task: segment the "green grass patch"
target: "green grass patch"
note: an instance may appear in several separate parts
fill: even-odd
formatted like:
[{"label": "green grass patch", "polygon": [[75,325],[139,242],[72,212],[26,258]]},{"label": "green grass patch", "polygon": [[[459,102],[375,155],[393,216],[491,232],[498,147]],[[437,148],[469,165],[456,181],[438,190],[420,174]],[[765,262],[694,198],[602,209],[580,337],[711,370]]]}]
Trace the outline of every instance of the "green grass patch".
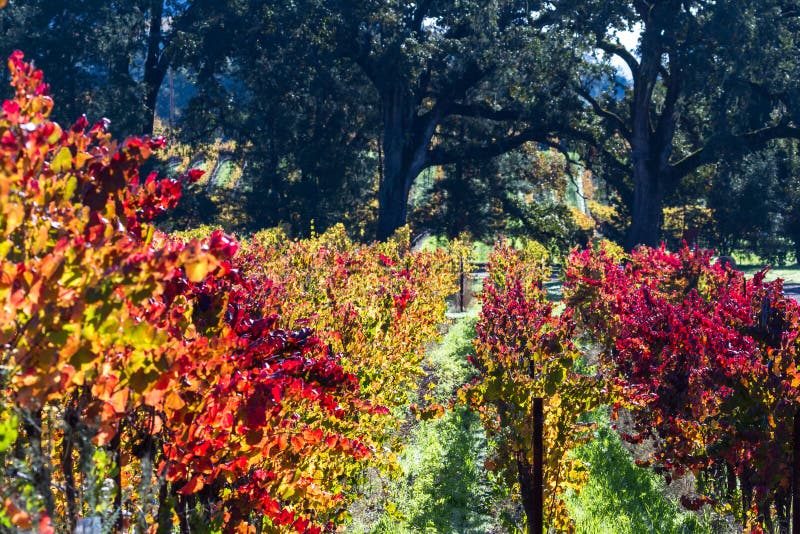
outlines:
[{"label": "green grass patch", "polygon": [[[482,424],[476,414],[463,407],[457,407],[438,419],[414,423],[409,442],[399,460],[404,474],[396,480],[388,483],[388,501],[382,514],[371,524],[354,522],[346,531],[354,533],[389,534],[434,533],[482,534],[496,529],[495,488],[483,466],[488,446]],[[428,393],[437,402],[446,402],[469,378],[472,369],[466,358],[471,353],[477,309],[473,307],[467,315],[452,325],[441,341],[428,352],[426,365],[431,369],[432,379]]]},{"label": "green grass patch", "polygon": [[780,265],[774,265],[757,255],[750,253],[734,253],[732,256],[737,263],[737,268],[746,274],[751,276],[765,267],[769,265],[770,268],[766,276],[766,281],[771,281],[779,278],[783,279],[786,283],[793,283],[800,284],[800,266]]},{"label": "green grass patch", "polygon": [[665,495],[665,483],[663,479],[648,469],[640,468],[633,463],[630,453],[626,450],[618,434],[612,429],[607,416],[602,413],[595,417],[598,424],[595,439],[575,450],[574,454],[589,467],[589,481],[580,494],[570,493],[567,498],[568,508],[580,534],[648,534],[655,533],[670,534],[675,533],[698,534],[715,532],[709,519],[682,509],[679,504]]},{"label": "green grass patch", "polygon": [[470,309],[456,323],[451,326],[440,342],[427,353],[426,364],[431,370],[435,386],[432,393],[437,402],[445,402],[453,396],[454,392],[468,380],[472,372],[472,367],[466,358],[474,352],[473,341],[475,334],[475,325],[480,308],[476,299]]},{"label": "green grass patch", "polygon": [[[355,534],[483,534],[489,532],[514,532],[521,510],[509,500],[506,490],[497,484],[483,466],[489,447],[482,424],[476,414],[461,406],[436,420],[415,422],[410,430],[409,443],[399,458],[403,474],[395,480],[381,482],[383,499],[375,505],[374,512],[356,518],[346,531]],[[590,418],[598,423],[595,439],[573,451],[589,468],[589,481],[581,494],[567,494],[568,507],[579,533],[588,534],[712,533],[721,531],[716,518],[683,510],[675,500],[667,495],[664,480],[650,470],[637,467],[616,432],[612,429],[606,410],[601,409]],[[425,392],[437,402],[445,402],[471,377],[472,369],[466,357],[473,352],[472,342],[478,309],[474,307],[451,327],[440,343],[428,350],[426,365],[431,375],[430,385]]]},{"label": "green grass patch", "polygon": [[[765,277],[766,281],[771,281],[780,278],[786,283],[800,284],[800,268],[782,267],[775,268],[770,268]],[[742,265],[738,268],[749,276],[751,276],[761,270],[766,265]]]},{"label": "green grass patch", "polygon": [[219,188],[230,188],[234,186],[232,182],[232,177],[236,167],[235,163],[232,159],[227,159],[218,164],[218,165],[214,172],[213,181],[214,179],[214,185]]},{"label": "green grass patch", "polygon": [[482,465],[485,457],[486,443],[482,425],[475,414],[463,408],[458,408],[437,420],[421,422],[414,431],[411,443],[400,460],[405,474],[393,485],[387,511],[369,532],[376,534],[435,533],[484,533],[492,530],[494,520],[492,516],[493,492]]}]

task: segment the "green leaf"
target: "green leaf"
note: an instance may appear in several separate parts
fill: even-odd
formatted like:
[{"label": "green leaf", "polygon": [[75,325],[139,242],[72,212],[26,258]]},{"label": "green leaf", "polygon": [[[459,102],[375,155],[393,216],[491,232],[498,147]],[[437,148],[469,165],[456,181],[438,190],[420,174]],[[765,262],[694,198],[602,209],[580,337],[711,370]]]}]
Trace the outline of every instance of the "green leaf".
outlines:
[{"label": "green leaf", "polygon": [[140,369],[131,374],[128,383],[132,390],[137,393],[141,393],[146,391],[148,387],[158,380],[160,376],[158,372],[151,369],[146,370]]},{"label": "green leaf", "polygon": [[71,200],[77,188],[78,182],[77,177],[73,175],[69,177],[65,185],[64,192],[64,200]]},{"label": "green leaf", "polygon": [[80,347],[70,358],[69,362],[77,371],[85,371],[94,363],[96,356],[91,351],[84,347]]},{"label": "green leaf", "polygon": [[16,442],[18,435],[18,419],[15,414],[11,413],[8,417],[0,420],[0,453],[4,452]]},{"label": "green leaf", "polygon": [[168,339],[163,331],[159,330],[148,323],[143,322],[136,324],[127,324],[124,328],[124,339],[128,344],[141,349],[150,349],[159,347]]},{"label": "green leaf", "polygon": [[551,395],[555,394],[558,390],[560,385],[564,380],[566,376],[566,370],[562,367],[557,367],[548,374],[545,380],[544,390],[547,395]]},{"label": "green leaf", "polygon": [[485,400],[490,401],[496,400],[500,398],[500,384],[496,381],[491,381],[487,383],[486,389],[484,395]]},{"label": "green leaf", "polygon": [[[71,169],[72,165],[72,153],[68,147],[62,147],[50,164],[50,169],[54,172],[59,173]],[[68,183],[67,187],[69,187]]]}]

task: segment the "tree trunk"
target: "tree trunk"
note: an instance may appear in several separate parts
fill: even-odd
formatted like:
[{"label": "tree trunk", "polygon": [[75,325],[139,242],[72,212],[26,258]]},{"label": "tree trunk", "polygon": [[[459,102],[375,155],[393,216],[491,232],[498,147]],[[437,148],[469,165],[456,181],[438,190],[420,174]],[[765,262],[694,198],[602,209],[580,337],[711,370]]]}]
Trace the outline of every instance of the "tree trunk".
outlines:
[{"label": "tree trunk", "polygon": [[634,167],[634,197],[632,209],[632,218],[626,244],[627,248],[631,250],[638,245],[645,245],[654,247],[659,245],[663,203],[663,189],[657,172],[644,162],[637,162]]},{"label": "tree trunk", "polygon": [[156,110],[156,104],[158,95],[160,88],[160,84],[156,85],[146,87],[145,104],[145,114],[142,134],[152,136],[154,130]]},{"label": "tree trunk", "polygon": [[399,84],[385,90],[382,95],[383,129],[383,175],[379,188],[379,199],[377,230],[377,239],[383,241],[387,239],[399,228],[406,224],[409,194],[413,182],[426,165],[426,156],[429,139],[420,139],[415,130],[415,108],[412,96]]},{"label": "tree trunk", "polygon": [[164,5],[163,0],[152,0],[150,8],[150,24],[148,36],[148,45],[144,76],[144,104],[145,112],[143,128],[143,134],[152,135],[154,127],[157,97],[167,71],[167,65],[162,56],[162,22]]},{"label": "tree trunk", "polygon": [[122,473],[123,467],[121,445],[121,434],[123,430],[123,426],[121,422],[118,426],[117,432],[109,444],[109,450],[115,467],[114,476],[113,476],[116,488],[116,492],[114,498],[114,511],[117,513],[114,527],[116,532],[122,532],[124,523],[124,515],[122,493],[123,493],[122,482]]},{"label": "tree trunk", "polygon": [[63,419],[64,425],[64,434],[62,447],[61,466],[64,478],[64,484],[65,504],[68,529],[74,532],[80,511],[74,468],[73,453],[76,443],[75,436],[80,420],[80,414],[78,404],[78,394],[74,393],[70,400],[64,413]]},{"label": "tree trunk", "polygon": [[157,534],[171,534],[172,530],[172,522],[173,500],[171,497],[168,489],[169,483],[162,480],[159,490],[157,516]]},{"label": "tree trunk", "polygon": [[[675,186],[669,162],[678,115],[677,105],[681,92],[681,80],[676,58],[670,56],[671,72],[667,79],[663,79],[662,57],[665,52],[662,21],[655,12],[640,13],[646,22],[640,43],[641,59],[634,75],[634,93],[631,105],[631,118],[630,143],[633,166],[634,195],[632,209],[632,218],[625,246],[630,250],[638,245],[657,246],[660,240],[663,202],[667,188]],[[654,120],[652,112],[654,108],[653,94],[660,75],[668,88],[660,115]]]},{"label": "tree trunk", "polygon": [[377,240],[384,241],[391,237],[396,230],[406,224],[408,207],[408,200],[410,188],[410,184],[416,176],[412,176],[407,170],[401,169],[394,172],[388,172],[388,167],[379,190],[379,202],[378,217]]}]

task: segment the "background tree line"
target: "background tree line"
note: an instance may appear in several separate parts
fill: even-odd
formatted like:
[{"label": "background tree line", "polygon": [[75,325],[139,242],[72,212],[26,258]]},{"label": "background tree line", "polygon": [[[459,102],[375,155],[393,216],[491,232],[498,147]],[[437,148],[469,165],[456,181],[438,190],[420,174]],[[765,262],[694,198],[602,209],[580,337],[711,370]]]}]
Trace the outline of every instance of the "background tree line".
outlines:
[{"label": "background tree line", "polygon": [[[125,2],[90,0],[11,0],[0,14],[0,53],[21,49],[48,73],[59,106],[57,120],[67,124],[84,112],[94,119],[109,117],[115,134],[152,133],[159,123],[169,127],[169,136],[198,149],[219,138],[234,141],[231,157],[240,163],[246,186],[233,201],[240,213],[228,223],[247,230],[282,224],[301,235],[343,220],[361,239],[384,238],[409,220],[418,229],[449,235],[468,229],[478,237],[517,231],[564,243],[588,237],[575,216],[564,206],[565,188],[584,169],[590,170],[597,200],[613,208],[610,219],[589,211],[605,233],[633,245],[676,236],[665,216],[684,206],[697,206],[712,214],[707,222],[683,221],[687,235],[726,252],[746,248],[776,259],[800,250],[800,175],[796,141],[800,136],[800,0],[729,0],[722,2],[663,0],[489,0],[371,0],[358,2],[341,0],[129,0]],[[214,216],[214,203],[201,203],[208,190],[197,188],[185,213],[200,221]],[[561,156],[545,162],[536,154],[546,149]],[[635,47],[620,36],[635,35]]]}]

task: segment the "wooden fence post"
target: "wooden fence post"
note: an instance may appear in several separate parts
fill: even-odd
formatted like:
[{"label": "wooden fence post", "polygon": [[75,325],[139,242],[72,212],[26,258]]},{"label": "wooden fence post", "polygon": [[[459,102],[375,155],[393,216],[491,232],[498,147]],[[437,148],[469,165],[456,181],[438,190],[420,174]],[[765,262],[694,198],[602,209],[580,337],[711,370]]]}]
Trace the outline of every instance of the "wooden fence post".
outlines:
[{"label": "wooden fence post", "polygon": [[800,411],[797,411],[794,416],[793,427],[792,450],[793,450],[792,461],[792,534],[800,534]]},{"label": "wooden fence post", "polygon": [[465,310],[464,302],[465,298],[465,279],[464,260],[462,255],[459,255],[460,266],[459,287],[459,310],[462,314]]},{"label": "wooden fence post", "polygon": [[543,510],[544,506],[543,497],[543,428],[544,424],[543,407],[543,400],[540,396],[533,399],[533,451],[534,455],[533,476],[533,514],[532,523],[530,529],[531,534],[543,534]]}]

